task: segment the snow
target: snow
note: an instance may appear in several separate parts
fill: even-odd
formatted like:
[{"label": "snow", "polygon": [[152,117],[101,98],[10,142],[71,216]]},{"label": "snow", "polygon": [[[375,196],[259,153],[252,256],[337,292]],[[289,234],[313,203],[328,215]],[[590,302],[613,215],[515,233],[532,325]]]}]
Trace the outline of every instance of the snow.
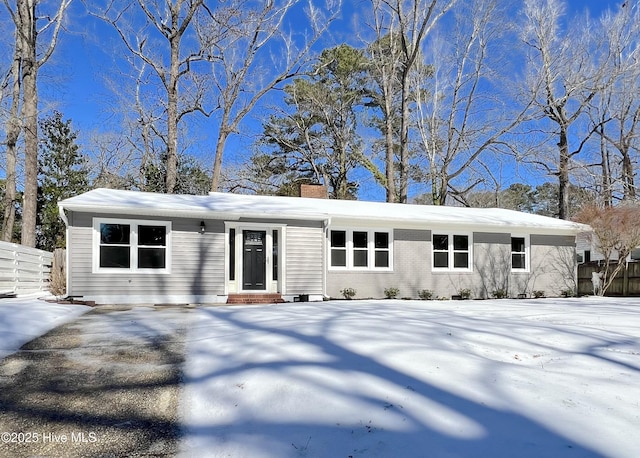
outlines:
[{"label": "snow", "polygon": [[[151,335],[172,335],[187,326],[184,372],[179,415],[182,427],[181,457],[412,457],[422,456],[445,457],[638,457],[640,453],[640,298],[582,298],[572,299],[457,301],[338,301],[257,306],[215,306],[184,310],[137,307],[124,312],[114,311],[111,325],[89,323],[86,331],[109,343],[114,335],[133,340]],[[34,298],[0,299],[0,358],[16,351],[25,342],[88,311],[86,306],[52,304]]]},{"label": "snow", "polygon": [[351,301],[263,306],[201,308],[194,311],[188,337],[181,413],[184,424],[183,456],[280,457],[387,457],[408,456],[461,457],[480,456],[503,457],[587,457],[591,456],[638,457],[640,452],[640,316],[640,299],[583,298],[567,299],[460,301]]},{"label": "snow", "polygon": [[61,304],[46,302],[35,295],[25,297],[15,298],[0,298],[0,359],[5,357],[17,351],[22,345],[60,325],[70,321],[88,311],[90,307],[78,305]]},{"label": "snow", "polygon": [[511,227],[552,230],[558,233],[574,234],[588,230],[588,226],[543,216],[496,208],[471,208],[425,205],[410,205],[379,202],[272,196],[243,195],[227,193],[211,193],[207,196],[173,195],[109,189],[96,189],[83,194],[60,202],[61,208],[74,211],[84,211],[104,213],[115,213],[145,216],[174,216],[208,218],[225,218],[236,219],[242,217],[271,218],[275,217],[325,221],[332,219],[390,222],[399,227],[406,224],[451,225],[470,225],[482,227]]}]

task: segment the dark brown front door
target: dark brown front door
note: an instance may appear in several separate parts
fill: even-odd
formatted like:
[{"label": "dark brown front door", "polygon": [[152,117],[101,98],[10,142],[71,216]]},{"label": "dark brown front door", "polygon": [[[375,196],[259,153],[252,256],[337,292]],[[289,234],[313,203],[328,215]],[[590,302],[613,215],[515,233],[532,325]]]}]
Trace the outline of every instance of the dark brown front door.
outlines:
[{"label": "dark brown front door", "polygon": [[244,230],[243,233],[243,290],[266,290],[266,258],[265,254],[266,236],[266,231]]}]

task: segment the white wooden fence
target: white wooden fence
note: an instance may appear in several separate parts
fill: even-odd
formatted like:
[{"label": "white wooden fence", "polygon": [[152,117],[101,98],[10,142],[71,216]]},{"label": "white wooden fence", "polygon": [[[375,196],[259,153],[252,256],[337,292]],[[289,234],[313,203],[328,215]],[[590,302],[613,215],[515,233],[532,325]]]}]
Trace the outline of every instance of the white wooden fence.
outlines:
[{"label": "white wooden fence", "polygon": [[0,295],[24,294],[47,290],[49,287],[49,280],[52,262],[52,253],[32,248],[27,247],[17,244],[0,241]]}]

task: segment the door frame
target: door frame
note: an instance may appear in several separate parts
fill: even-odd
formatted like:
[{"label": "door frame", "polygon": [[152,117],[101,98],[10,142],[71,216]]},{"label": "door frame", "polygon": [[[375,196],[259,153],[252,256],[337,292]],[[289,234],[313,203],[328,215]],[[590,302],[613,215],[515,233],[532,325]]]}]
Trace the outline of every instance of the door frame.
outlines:
[{"label": "door frame", "polygon": [[[233,221],[225,221],[225,294],[234,293],[258,294],[263,293],[285,293],[285,273],[286,271],[285,261],[286,233],[286,224],[276,223],[252,223]],[[265,265],[266,273],[264,290],[249,289],[245,290],[243,286],[244,230],[259,231],[266,231],[265,252]],[[278,231],[277,255],[278,259],[277,270],[277,279],[274,279],[273,270],[273,231]],[[231,266],[230,245],[230,229],[235,229],[235,266]],[[233,267],[234,278],[230,279],[231,268]]]}]

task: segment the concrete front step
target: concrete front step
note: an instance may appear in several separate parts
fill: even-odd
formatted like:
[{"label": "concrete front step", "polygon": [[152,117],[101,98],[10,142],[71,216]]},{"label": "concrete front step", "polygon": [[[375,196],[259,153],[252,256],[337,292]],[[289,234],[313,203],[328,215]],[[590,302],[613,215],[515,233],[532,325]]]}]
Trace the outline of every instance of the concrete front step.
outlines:
[{"label": "concrete front step", "polygon": [[240,294],[229,294],[228,297],[227,304],[264,304],[281,303],[285,302],[282,298],[281,294],[265,293],[244,293]]}]

